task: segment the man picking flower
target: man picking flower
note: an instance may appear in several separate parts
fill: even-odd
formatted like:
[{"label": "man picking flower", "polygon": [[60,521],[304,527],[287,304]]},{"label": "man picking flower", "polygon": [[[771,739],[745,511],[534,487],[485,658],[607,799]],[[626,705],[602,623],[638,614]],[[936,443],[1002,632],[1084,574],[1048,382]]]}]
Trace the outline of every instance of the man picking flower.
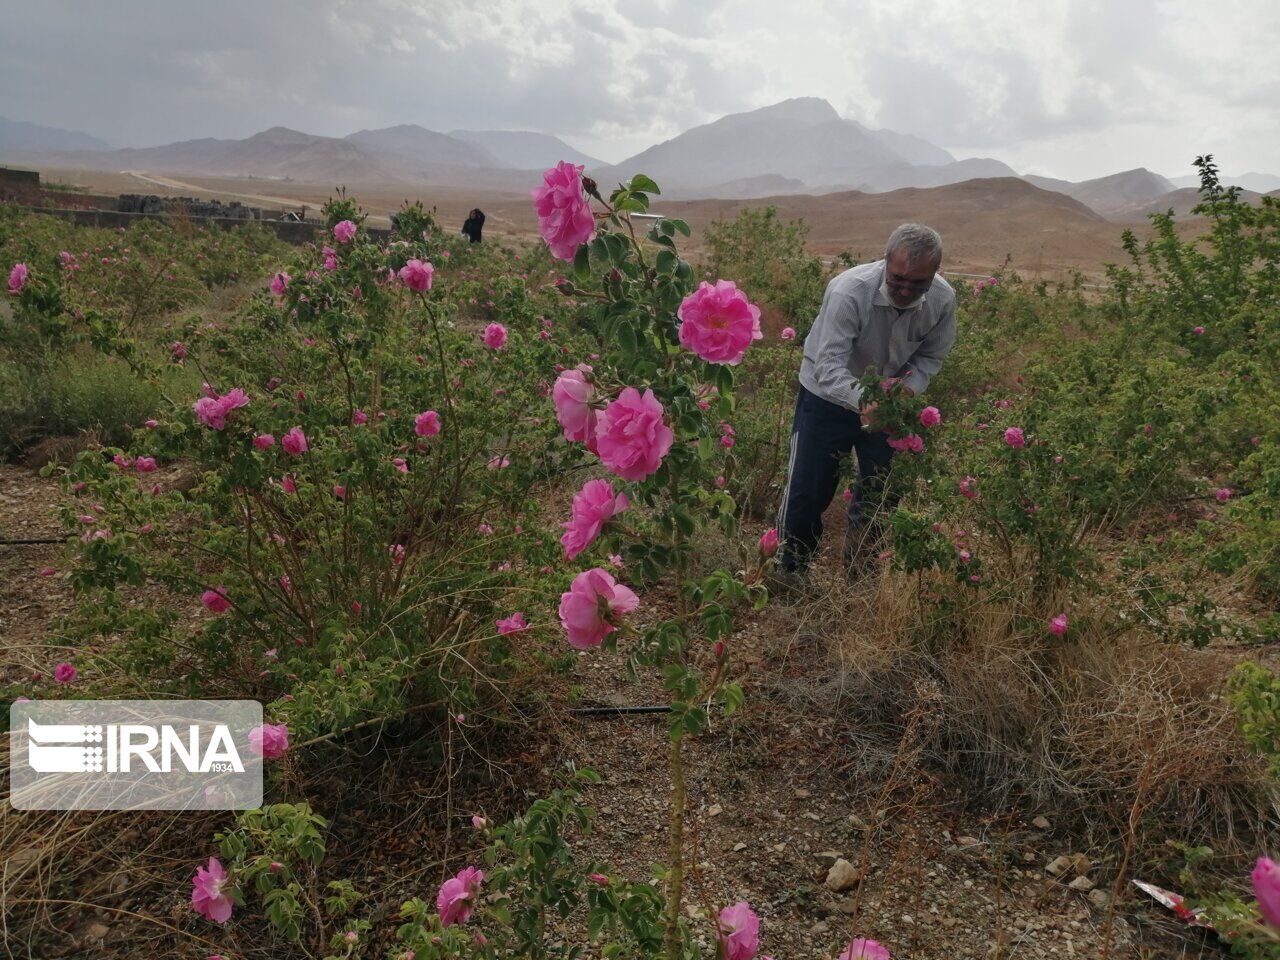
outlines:
[{"label": "man picking flower", "polygon": [[845,554],[846,566],[876,553],[877,522],[863,512],[883,486],[893,452],[885,432],[875,428],[875,403],[864,403],[859,381],[872,366],[879,374],[901,380],[897,388],[915,395],[923,393],[956,340],[956,303],[954,291],[938,274],[942,259],[941,237],[932,229],[921,224],[904,224],[893,231],[887,243],[884,259],[845,270],[829,282],[817,318],[804,343],[799,390],[792,428],[787,484],[782,497],[777,526],[783,538],[781,565],[785,574],[804,574],[822,536],[822,515],[834,496],[839,476],[839,457],[855,452],[860,476],[849,504]]}]

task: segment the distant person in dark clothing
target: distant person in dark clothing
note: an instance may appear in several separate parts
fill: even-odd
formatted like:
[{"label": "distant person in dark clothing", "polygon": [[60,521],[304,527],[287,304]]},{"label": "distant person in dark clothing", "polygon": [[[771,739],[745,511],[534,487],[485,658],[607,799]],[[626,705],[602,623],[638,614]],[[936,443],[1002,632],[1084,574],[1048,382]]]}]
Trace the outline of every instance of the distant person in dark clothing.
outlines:
[{"label": "distant person in dark clothing", "polygon": [[468,237],[471,243],[477,243],[481,242],[481,233],[485,218],[484,213],[475,207],[470,213],[461,230],[462,234]]}]

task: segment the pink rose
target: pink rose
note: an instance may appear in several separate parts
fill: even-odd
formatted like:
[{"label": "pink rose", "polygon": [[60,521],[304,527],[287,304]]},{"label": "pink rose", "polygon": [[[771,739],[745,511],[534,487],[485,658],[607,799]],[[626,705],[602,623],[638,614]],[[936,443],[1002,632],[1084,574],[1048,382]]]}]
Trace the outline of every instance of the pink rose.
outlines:
[{"label": "pink rose", "polygon": [[493,470],[504,469],[510,466],[510,459],[505,456],[495,456],[486,462],[486,469]]},{"label": "pink rose", "polygon": [[437,907],[444,927],[467,922],[474,908],[484,879],[483,872],[469,865],[442,885],[437,895]]},{"label": "pink rose", "polygon": [[336,224],[333,229],[333,234],[336,240],[341,243],[348,243],[355,237],[357,230],[356,224],[349,220],[343,220]]},{"label": "pink rose", "polygon": [[272,293],[278,297],[283,296],[292,277],[286,272],[281,271],[276,273],[272,278],[269,285]]},{"label": "pink rose", "polygon": [[753,960],[759,948],[760,919],[746,902],[738,902],[721,910],[718,916],[719,937],[722,949],[723,960]]},{"label": "pink rose", "polygon": [[431,289],[434,269],[432,264],[415,258],[408,261],[399,272],[399,279],[410,289],[417,292],[424,292]]},{"label": "pink rose", "polygon": [[663,421],[665,410],[650,388],[642,395],[635,388],[627,387],[605,409],[598,417],[596,440],[599,456],[604,465],[623,479],[630,481],[643,480],[658,470],[674,439],[674,433]]},{"label": "pink rose", "polygon": [[681,344],[708,362],[735,365],[739,363],[752,342],[763,337],[759,321],[760,309],[749,302],[733,281],[718,280],[714,285],[705,281],[679,305],[677,314],[681,321],[678,336]]},{"label": "pink rose", "polygon": [[1059,614],[1051,619],[1049,623],[1049,632],[1056,636],[1062,636],[1067,632],[1069,625],[1069,620],[1066,614]]},{"label": "pink rose", "polygon": [[477,815],[473,815],[471,819],[471,823],[474,829],[483,830],[487,828],[488,822],[483,816]]},{"label": "pink rose", "polygon": [[228,598],[226,588],[220,585],[216,588],[204,591],[201,597],[202,603],[211,613],[223,613],[231,607],[231,603]]},{"label": "pink rose", "polygon": [[525,619],[523,612],[517,611],[510,616],[496,621],[496,626],[497,632],[501,635],[512,635],[527,630],[529,626]]},{"label": "pink rose", "polygon": [[368,420],[368,414],[362,410],[357,408],[352,412],[352,424],[356,426],[364,425]]},{"label": "pink rose", "polygon": [[24,288],[29,276],[29,267],[24,263],[16,263],[12,268],[8,277],[8,291],[12,294],[17,294]]},{"label": "pink rose", "polygon": [[1267,857],[1259,857],[1251,876],[1255,895],[1263,918],[1267,924],[1276,929],[1280,929],[1280,866]]},{"label": "pink rose", "polygon": [[859,938],[852,941],[843,953],[839,956],[838,960],[891,960],[891,955],[889,951],[876,941],[868,939]]},{"label": "pink rose", "polygon": [[250,404],[250,399],[244,391],[238,388],[234,388],[225,395],[219,396],[215,393],[198,399],[192,406],[199,422],[210,429],[221,430],[225,428],[227,418],[232,411]]},{"label": "pink rose", "polygon": [[270,434],[261,434],[254,437],[252,441],[254,447],[260,449],[267,449],[271,447],[275,444],[275,437]]},{"label": "pink rose", "polygon": [[306,436],[300,426],[295,426],[288,431],[281,440],[282,447],[289,455],[299,455],[308,452],[308,444]]},{"label": "pink rose", "polygon": [[297,492],[297,486],[295,481],[289,474],[283,477],[281,484],[283,491],[287,494],[293,494]]},{"label": "pink rose", "polygon": [[1215,498],[1218,502],[1227,502],[1233,495],[1233,491],[1229,488],[1223,487],[1215,490],[1214,494]]},{"label": "pink rose", "polygon": [[211,856],[206,867],[199,867],[192,879],[191,903],[194,910],[208,920],[221,924],[226,922],[231,916],[233,905],[232,898],[222,892],[227,880],[227,874],[219,860]]},{"label": "pink rose", "polygon": [[332,486],[332,491],[336,498],[341,500],[345,500],[347,496],[347,489],[346,485],[336,484]]},{"label": "pink rose", "polygon": [[405,555],[405,549],[403,545],[397,543],[389,545],[388,552],[394,564],[398,565],[402,563]]},{"label": "pink rose", "polygon": [[1201,326],[1196,326],[1192,331],[1197,335],[1203,335],[1205,332],[1205,327]]},{"label": "pink rose", "polygon": [[144,426],[148,429],[156,429],[159,425],[158,421],[154,419],[149,419],[144,422]]},{"label": "pink rose", "polygon": [[1021,427],[1008,427],[1004,433],[1004,440],[1010,447],[1017,448],[1021,448],[1025,446],[1025,441],[1023,431]]},{"label": "pink rose", "polygon": [[486,326],[483,336],[483,341],[485,346],[493,350],[501,350],[505,345],[507,338],[507,333],[506,329],[502,324],[496,323],[491,323]]},{"label": "pink rose", "polygon": [[403,458],[393,458],[393,464],[398,472],[405,474],[409,473],[409,467],[406,460]]},{"label": "pink rose", "polygon": [[421,413],[415,417],[414,428],[415,434],[420,437],[429,437],[437,435],[441,429],[441,421],[438,413],[432,409]]},{"label": "pink rose", "polygon": [[593,446],[596,423],[596,411],[589,405],[595,390],[585,376],[592,369],[584,365],[577,368],[563,371],[556,380],[552,393],[557,419],[562,428],[564,436],[569,442],[582,442]]},{"label": "pink rose", "polygon": [[145,456],[138,456],[134,462],[134,469],[140,473],[145,473],[154,472],[157,468],[157,462],[153,457]]},{"label": "pink rose", "polygon": [[787,341],[791,341],[795,339],[797,335],[796,329],[788,326],[783,329],[780,334],[780,339]]},{"label": "pink rose", "polygon": [[962,495],[971,500],[977,498],[977,493],[974,487],[977,481],[976,477],[966,476],[958,482],[959,489]]},{"label": "pink rose", "polygon": [[775,555],[779,545],[779,535],[776,528],[771,528],[762,534],[759,540],[759,550],[762,556],[767,558]]},{"label": "pink rose", "polygon": [[543,173],[543,184],[532,192],[539,233],[547,243],[553,255],[561,260],[572,261],[579,245],[590,241],[595,235],[595,220],[583,188],[582,175],[583,166],[562,161]]},{"label": "pink rose", "polygon": [[919,421],[922,427],[926,428],[930,428],[939,424],[942,419],[940,412],[935,406],[928,406],[921,411],[919,415]]},{"label": "pink rose", "polygon": [[902,438],[888,438],[887,443],[893,450],[901,452],[911,451],[917,453],[923,452],[924,447],[923,440],[919,435],[911,434]]},{"label": "pink rose", "polygon": [[74,681],[78,673],[77,668],[69,662],[62,662],[56,665],[54,672],[54,680],[59,684],[66,684]]},{"label": "pink rose", "polygon": [[638,607],[638,597],[627,587],[617,583],[611,575],[601,568],[593,568],[576,575],[568,591],[562,594],[559,609],[559,616],[568,638],[568,643],[576,649],[585,650],[598,645],[610,634],[616,631],[623,615]]},{"label": "pink rose", "polygon": [[336,269],[338,264],[336,251],[327,245],[323,245],[322,250],[322,254],[326,271],[332,271]]},{"label": "pink rose", "polygon": [[624,493],[615,494],[611,482],[601,479],[595,479],[586,482],[573,497],[571,519],[560,524],[566,530],[561,539],[566,558],[571,560],[590,546],[599,535],[606,521],[629,507],[629,502]]},{"label": "pink rose", "polygon": [[284,755],[289,747],[288,729],[286,724],[263,724],[250,730],[248,737],[250,749],[255,755],[268,759],[276,759]]}]

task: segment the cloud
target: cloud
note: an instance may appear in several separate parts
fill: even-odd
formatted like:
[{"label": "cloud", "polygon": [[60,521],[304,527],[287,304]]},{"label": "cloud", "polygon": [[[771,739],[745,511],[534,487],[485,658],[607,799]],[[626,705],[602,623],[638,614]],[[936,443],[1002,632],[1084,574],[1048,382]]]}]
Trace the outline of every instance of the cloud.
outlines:
[{"label": "cloud", "polygon": [[1280,46],[1280,9],[1270,0],[1218,0],[1210,11],[1196,0],[950,0],[888,5],[859,0],[790,0],[782,10],[774,0],[320,0],[224,0],[216,5],[137,0],[124,6],[45,0],[8,11],[0,41],[0,88],[10,93],[0,110],[7,117],[86,131],[120,144],[144,145],[205,136],[242,137],[278,124],[338,137],[363,128],[415,122],[431,129],[531,129],[556,134],[610,162],[721,115],[797,96],[822,96],[854,120],[924,137],[961,155],[986,155],[1080,179],[1139,165],[1176,173],[1198,152],[1217,151],[1225,169],[1280,170],[1280,79],[1273,54]]}]

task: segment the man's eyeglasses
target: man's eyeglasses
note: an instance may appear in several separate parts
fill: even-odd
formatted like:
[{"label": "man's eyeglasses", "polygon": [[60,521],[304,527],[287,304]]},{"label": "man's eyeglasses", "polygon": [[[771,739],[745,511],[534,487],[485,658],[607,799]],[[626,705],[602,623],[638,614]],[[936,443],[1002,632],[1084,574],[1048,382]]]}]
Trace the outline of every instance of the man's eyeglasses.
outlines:
[{"label": "man's eyeglasses", "polygon": [[913,280],[909,278],[903,277],[895,273],[888,273],[886,282],[888,286],[915,292],[923,293],[928,291],[932,284],[933,279],[932,277],[926,280]]}]

